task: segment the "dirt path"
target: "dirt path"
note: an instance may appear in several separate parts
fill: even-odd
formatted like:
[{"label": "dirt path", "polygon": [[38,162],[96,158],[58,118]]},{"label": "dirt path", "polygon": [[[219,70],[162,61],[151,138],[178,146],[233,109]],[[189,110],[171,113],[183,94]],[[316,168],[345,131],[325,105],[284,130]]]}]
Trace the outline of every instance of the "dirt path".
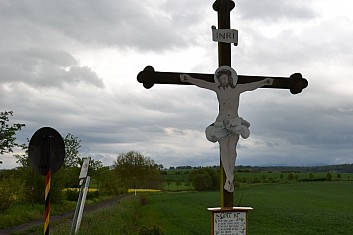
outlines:
[{"label": "dirt path", "polygon": [[[1,230],[0,231],[0,235],[11,234],[25,234],[25,232],[31,229],[31,228],[43,225],[43,220],[36,220],[38,221],[34,221],[19,225]],[[84,212],[85,213],[89,213],[96,210],[106,208],[111,206],[117,203],[122,199],[126,197],[128,195],[120,195],[120,196],[112,198],[94,205],[85,207]],[[73,221],[72,220],[72,219],[74,215],[74,209],[73,211],[69,211],[61,214],[59,215],[51,216],[50,218],[50,222],[53,222],[65,219]]]}]

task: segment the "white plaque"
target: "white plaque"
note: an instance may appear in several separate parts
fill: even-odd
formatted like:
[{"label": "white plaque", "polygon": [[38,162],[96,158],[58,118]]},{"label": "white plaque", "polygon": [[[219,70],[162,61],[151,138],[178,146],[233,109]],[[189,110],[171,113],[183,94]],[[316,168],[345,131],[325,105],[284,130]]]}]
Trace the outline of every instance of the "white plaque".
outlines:
[{"label": "white plaque", "polygon": [[229,211],[231,212],[215,212],[213,221],[214,225],[214,234],[217,235],[245,235],[246,233],[247,220],[246,217],[246,212],[235,212]]},{"label": "white plaque", "polygon": [[250,207],[240,207],[222,208],[217,208],[208,208],[208,210],[212,212],[211,227],[211,235],[248,235],[247,218],[247,212],[254,209]]},{"label": "white plaque", "polygon": [[90,160],[90,156],[89,158],[85,158],[83,162],[83,163],[79,177],[79,179],[86,178],[88,173],[89,166]]}]

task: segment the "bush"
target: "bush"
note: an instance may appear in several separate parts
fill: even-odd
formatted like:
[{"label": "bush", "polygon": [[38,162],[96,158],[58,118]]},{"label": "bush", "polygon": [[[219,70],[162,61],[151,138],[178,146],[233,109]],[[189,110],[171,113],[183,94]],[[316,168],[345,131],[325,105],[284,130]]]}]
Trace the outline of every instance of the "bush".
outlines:
[{"label": "bush", "polygon": [[141,206],[143,206],[147,204],[147,198],[143,195],[141,196],[140,197],[140,202]]},{"label": "bush", "polygon": [[87,198],[88,200],[92,200],[96,198],[99,198],[100,194],[98,190],[94,191],[88,191],[86,199]]},{"label": "bush", "polygon": [[[26,200],[30,202],[32,201],[38,203],[43,203],[45,199],[44,200],[45,194],[45,185],[46,177],[35,172],[30,169],[22,170],[21,174],[25,182]],[[61,168],[58,172],[51,176],[50,187],[50,199],[51,203],[60,203],[64,200],[63,185],[62,179],[65,177],[64,172]]]},{"label": "bush", "polygon": [[305,178],[303,179],[299,179],[299,182],[312,182],[323,181],[327,181],[327,178],[317,178],[309,179]]},{"label": "bush", "polygon": [[64,190],[66,200],[71,201],[77,201],[78,199],[79,193],[79,189],[77,188],[78,189],[74,188],[69,188]]},{"label": "bush", "polygon": [[3,178],[0,182],[0,209],[1,211],[5,210],[9,208],[13,202],[23,200],[24,198],[24,185],[18,180],[12,177],[8,178]]},{"label": "bush", "polygon": [[201,168],[191,171],[189,174],[189,180],[192,184],[195,190],[201,190],[199,191],[208,190],[218,190],[219,188],[219,181],[220,183],[219,173],[215,169],[209,168]]},{"label": "bush", "polygon": [[[65,195],[66,200],[71,201],[77,201],[79,196],[80,188],[68,188],[63,190]],[[98,190],[94,191],[93,191],[89,189],[87,193],[86,199],[88,200],[92,200],[96,198],[99,198],[100,195]]]},{"label": "bush", "polygon": [[211,176],[207,174],[198,174],[194,176],[192,183],[195,190],[200,191],[210,190],[212,187],[212,183]]}]

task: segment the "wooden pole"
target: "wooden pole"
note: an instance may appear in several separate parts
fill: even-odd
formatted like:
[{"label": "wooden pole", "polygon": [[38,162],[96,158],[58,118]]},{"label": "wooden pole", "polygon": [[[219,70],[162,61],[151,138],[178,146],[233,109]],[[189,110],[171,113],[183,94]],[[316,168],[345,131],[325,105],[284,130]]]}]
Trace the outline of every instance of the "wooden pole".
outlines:
[{"label": "wooden pole", "polygon": [[[213,5],[213,9],[218,12],[218,29],[230,29],[230,12],[235,6],[234,2],[230,0],[216,0]],[[226,190],[223,187],[225,183],[226,176],[223,168],[222,161],[220,161],[220,173],[221,171],[220,180],[220,204],[221,208],[229,207],[233,207],[233,193]],[[218,42],[218,52],[219,66],[231,66],[231,44],[229,43]]]}]

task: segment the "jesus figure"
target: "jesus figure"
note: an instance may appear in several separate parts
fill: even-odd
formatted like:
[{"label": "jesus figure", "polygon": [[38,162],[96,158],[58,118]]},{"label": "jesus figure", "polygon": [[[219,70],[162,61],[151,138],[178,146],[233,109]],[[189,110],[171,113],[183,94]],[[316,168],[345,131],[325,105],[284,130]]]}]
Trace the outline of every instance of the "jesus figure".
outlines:
[{"label": "jesus figure", "polygon": [[248,138],[250,134],[249,129],[250,123],[245,120],[238,115],[239,102],[240,94],[246,91],[252,91],[266,85],[272,85],[274,79],[268,78],[254,82],[242,84],[237,84],[238,77],[235,70],[228,66],[221,66],[216,71],[214,75],[214,82],[209,82],[191,77],[190,75],[184,74],[179,75],[182,82],[187,82],[195,85],[199,87],[211,90],[216,93],[219,104],[219,113],[214,123],[206,128],[206,138],[210,141],[214,143],[218,141],[220,146],[220,156],[226,177],[226,181],[223,188],[229,192],[234,192],[234,186],[233,182],[234,178],[234,168],[237,155],[236,146],[239,140],[239,135],[244,139]]}]

